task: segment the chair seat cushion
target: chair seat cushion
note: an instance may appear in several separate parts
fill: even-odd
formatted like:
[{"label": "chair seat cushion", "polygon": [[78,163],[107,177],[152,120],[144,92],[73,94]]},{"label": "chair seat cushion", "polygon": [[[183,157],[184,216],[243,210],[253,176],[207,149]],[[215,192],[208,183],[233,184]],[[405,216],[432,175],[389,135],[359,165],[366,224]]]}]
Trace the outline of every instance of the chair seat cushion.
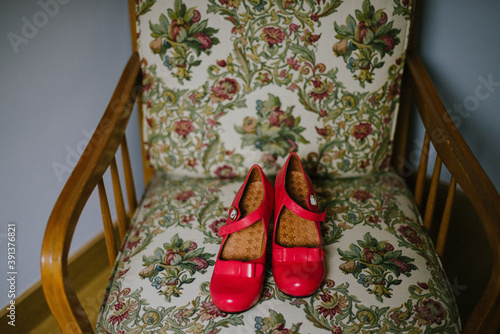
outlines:
[{"label": "chair seat cushion", "polygon": [[391,171],[356,178],[314,181],[321,207],[327,209],[327,220],[321,228],[327,266],[326,278],[318,291],[310,297],[297,298],[285,295],[276,288],[268,260],[264,291],[259,303],[249,310],[238,314],[223,313],[214,306],[209,293],[210,280],[221,240],[217,235],[218,230],[225,222],[228,208],[242,180],[176,178],[158,172],[152,179],[137,211],[116,262],[98,318],[97,333],[370,333],[418,333],[439,332],[454,333],[460,330],[459,315],[451,289],[433,245],[421,224],[421,220],[411,195],[402,179]]}]

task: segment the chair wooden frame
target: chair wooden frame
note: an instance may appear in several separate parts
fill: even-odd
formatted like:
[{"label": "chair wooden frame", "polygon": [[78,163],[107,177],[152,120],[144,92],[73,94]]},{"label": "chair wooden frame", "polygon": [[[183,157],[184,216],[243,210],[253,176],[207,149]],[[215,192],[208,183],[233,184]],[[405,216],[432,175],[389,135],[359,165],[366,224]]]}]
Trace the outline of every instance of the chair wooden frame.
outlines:
[{"label": "chair wooden frame", "polygon": [[[141,83],[140,60],[138,54],[134,52],[125,68],[109,104],[95,132],[59,196],[48,222],[42,248],[41,261],[42,283],[47,302],[63,333],[93,333],[90,322],[69,281],[68,272],[68,256],[73,234],[84,206],[94,189],[98,187],[110,265],[114,263],[119,246],[125,236],[129,220],[137,207],[133,178],[125,135],[125,131],[134,103],[138,101],[140,119],[142,120],[141,103]],[[474,207],[485,231],[492,251],[493,264],[489,283],[471,315],[464,324],[464,333],[494,333],[500,326],[500,196],[449,117],[425,68],[411,46],[407,55],[393,159],[393,166],[399,170],[403,170],[410,105],[410,100],[414,99],[426,131],[415,189],[415,200],[421,208],[425,227],[430,230],[435,206],[436,190],[442,163],[448,169],[452,177],[436,244],[437,253],[444,254],[454,192],[457,184],[462,188]],[[118,219],[119,241],[115,237],[103,177],[108,167],[111,171]],[[438,154],[425,208],[423,204],[425,178],[427,174],[428,154],[430,143]],[[129,212],[126,210],[115,160],[115,155],[121,145]],[[146,184],[153,172],[146,161],[143,147],[144,177]],[[131,22],[135,20],[131,10]],[[134,26],[131,34],[135,36]],[[137,51],[137,44],[132,47]]]},{"label": "chair wooden frame", "polygon": [[[128,221],[135,211],[137,205],[132,172],[125,134],[126,127],[133,109],[134,104],[141,90],[141,79],[139,54],[134,53],[127,64],[104,114],[80,159],[65,185],[55,205],[48,222],[42,246],[41,265],[42,283],[47,302],[63,333],[92,333],[93,329],[73,289],[68,277],[68,256],[72,238],[80,215],[93,190],[97,187],[99,192],[108,254],[111,265],[114,263],[119,246],[125,235],[128,225]],[[120,240],[116,243],[103,177],[109,166],[111,170],[117,212]],[[129,209],[129,214],[126,213],[115,156],[120,146],[122,147],[122,154]]]},{"label": "chair wooden frame", "polygon": [[415,54],[411,54],[407,59],[406,70],[408,80],[422,121],[426,131],[417,177],[415,189],[415,198],[418,204],[423,207],[422,199],[428,158],[429,144],[431,142],[437,154],[427,201],[423,215],[425,229],[430,230],[432,226],[432,220],[436,197],[436,192],[442,163],[446,166],[452,176],[437,240],[436,249],[440,256],[444,253],[446,238],[448,230],[452,202],[456,184],[460,185],[470,201],[481,221],[491,248],[493,260],[491,273],[489,281],[481,298],[464,326],[464,333],[493,333],[500,328],[500,195],[473,154],[451,119],[444,106],[423,64]]}]

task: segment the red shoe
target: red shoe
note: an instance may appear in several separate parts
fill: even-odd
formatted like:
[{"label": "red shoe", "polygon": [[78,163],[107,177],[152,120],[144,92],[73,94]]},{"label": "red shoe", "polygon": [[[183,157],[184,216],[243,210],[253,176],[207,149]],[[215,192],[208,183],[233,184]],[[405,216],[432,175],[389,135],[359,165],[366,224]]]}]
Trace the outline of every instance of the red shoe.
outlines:
[{"label": "red shoe", "polygon": [[324,253],[322,247],[320,233],[320,222],[325,220],[326,213],[319,213],[314,189],[309,176],[305,173],[299,157],[296,153],[291,153],[286,162],[278,174],[275,183],[275,216],[272,257],[273,265],[273,274],[276,285],[283,292],[292,296],[307,296],[312,294],[320,287],[325,275]]},{"label": "red shoe", "polygon": [[258,165],[254,165],[250,170],[242,186],[237,193],[230,209],[226,224],[219,229],[219,234],[223,238],[210,283],[210,291],[213,302],[221,310],[225,312],[240,312],[250,308],[258,301],[262,293],[265,268],[266,248],[269,224],[272,217],[274,194],[272,185]]}]

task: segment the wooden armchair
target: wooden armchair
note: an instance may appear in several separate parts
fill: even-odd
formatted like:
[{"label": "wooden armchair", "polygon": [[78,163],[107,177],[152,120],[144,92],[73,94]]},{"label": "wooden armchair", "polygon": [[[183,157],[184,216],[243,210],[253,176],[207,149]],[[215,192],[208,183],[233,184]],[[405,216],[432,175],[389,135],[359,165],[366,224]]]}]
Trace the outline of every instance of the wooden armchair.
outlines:
[{"label": "wooden armchair", "polygon": [[[463,333],[494,333],[500,326],[500,196],[450,119],[424,67],[415,52],[415,43],[399,51],[405,56],[401,92],[388,101],[381,95],[390,107],[395,99],[400,103],[390,165],[379,159],[379,169],[346,178],[338,171],[324,171],[329,166],[313,154],[302,155],[304,163],[315,178],[328,218],[323,231],[331,270],[320,291],[310,298],[292,298],[279,293],[269,277],[261,303],[244,314],[223,314],[212,305],[207,293],[211,267],[218,246],[215,232],[226,214],[224,210],[233,194],[237,168],[206,169],[218,176],[232,176],[227,179],[170,175],[161,171],[162,164],[173,170],[174,155],[161,156],[153,163],[150,154],[158,154],[153,129],[161,126],[153,115],[156,101],[151,98],[151,91],[164,84],[137,52],[152,49],[150,56],[161,56],[173,80],[184,83],[188,75],[198,78],[192,70],[200,64],[193,58],[174,59],[169,51],[182,58],[180,41],[171,37],[196,28],[191,40],[201,53],[214,48],[218,41],[203,19],[220,12],[234,29],[219,34],[240,36],[252,16],[232,16],[227,13],[244,6],[239,1],[212,3],[206,12],[184,6],[180,1],[172,2],[169,10],[154,15],[159,24],[144,22],[151,27],[153,41],[148,45],[138,45],[136,37],[148,35],[147,31],[136,31],[136,23],[155,6],[155,1],[129,1],[134,50],[105,112],[89,144],[61,193],[48,222],[41,255],[42,284],[50,309],[64,333],[90,333],[94,331],[69,281],[67,269],[69,248],[79,216],[95,187],[99,193],[112,278],[101,310],[97,331],[218,333],[252,329],[259,333],[288,330],[293,334],[301,331],[356,332],[429,332],[438,326],[443,331],[459,330],[460,322],[449,284],[436,254],[445,255],[455,223],[450,220],[455,189],[458,184],[471,202],[480,220],[476,228],[485,230],[491,253],[492,265],[488,283],[468,319],[462,318]],[[249,62],[267,61],[257,51],[257,47],[273,52],[281,47],[286,34],[302,33],[300,41],[310,48],[321,36],[311,32],[315,22],[341,9],[341,1],[323,2],[308,4],[321,11],[310,19],[297,16],[304,26],[286,20],[290,31],[270,29],[259,37],[267,40],[267,46],[255,45]],[[412,198],[396,172],[405,173],[405,147],[412,98],[416,104],[426,132]],[[252,90],[232,78],[238,61],[230,57],[217,59],[206,70],[216,78],[213,88],[225,89],[226,99],[214,93],[203,111],[209,113],[225,103],[233,104],[226,111],[246,107],[236,99],[235,88]],[[126,126],[136,100],[141,124],[146,193],[137,205],[125,134]],[[398,266],[385,270],[384,279],[374,283],[376,265],[370,259],[355,257],[356,242],[369,253],[372,242],[383,257],[401,250],[405,255],[390,260]],[[442,217],[436,221],[435,209],[442,163],[452,175]],[[360,37],[346,37],[350,22],[335,22],[336,39],[333,49],[336,59],[341,59],[347,48],[363,49],[343,42]],[[111,171],[118,219],[118,239],[115,234],[103,178],[108,167]],[[359,21],[368,15],[382,26],[388,22],[387,13],[371,9],[370,1],[363,1],[358,11],[347,9]],[[166,89],[160,92],[169,117],[178,117],[168,110],[179,110],[180,87],[177,91]],[[294,109],[284,111],[286,98],[273,105],[271,100],[280,98],[277,93],[265,101],[257,102],[257,108],[279,108],[279,116],[290,115]],[[369,85],[366,69],[345,58],[356,82]],[[115,158],[121,146],[128,205],[127,212]],[[170,132],[176,132],[180,143],[194,130],[192,124],[170,123]],[[319,149],[325,151],[338,144],[327,126],[315,129],[322,140],[330,136]],[[429,188],[426,181],[430,143],[438,154]],[[288,76],[286,71],[259,75],[261,87]],[[287,12],[288,5],[275,3],[269,18],[278,23]],[[206,159],[222,160],[218,167],[228,165],[224,155],[208,146]],[[266,0],[251,3],[254,16],[268,9]],[[323,95],[302,96],[301,103],[323,104]],[[235,125],[236,132],[250,133],[255,125],[248,117],[241,128]],[[351,134],[361,143],[377,128]],[[319,66],[301,72],[318,71],[317,78],[329,71]],[[437,230],[435,248],[421,225],[430,233]],[[339,91],[346,107],[354,96]],[[204,92],[191,90],[201,96],[182,107],[193,108]],[[349,164],[342,156],[336,163],[340,171]],[[289,62],[289,73],[300,66],[293,57]],[[385,94],[400,83],[395,79],[383,90]],[[412,8],[399,6],[400,12],[411,17]],[[307,58],[307,48],[295,47],[295,52]],[[189,17],[182,32],[178,16]],[[324,82],[312,78],[311,87],[319,88]],[[395,38],[384,37],[385,47],[396,42]],[[336,110],[317,109],[331,116]],[[190,156],[193,167],[202,162]],[[466,240],[452,240],[473,248]],[[224,70],[231,72],[225,77],[216,77]],[[270,162],[275,163],[278,156],[270,154]],[[223,140],[212,135],[210,143]],[[354,231],[364,237],[353,239]],[[216,127],[219,118],[210,118]],[[140,265],[133,265],[134,256]],[[391,19],[398,13],[390,11]],[[180,112],[184,121],[190,119]]]}]

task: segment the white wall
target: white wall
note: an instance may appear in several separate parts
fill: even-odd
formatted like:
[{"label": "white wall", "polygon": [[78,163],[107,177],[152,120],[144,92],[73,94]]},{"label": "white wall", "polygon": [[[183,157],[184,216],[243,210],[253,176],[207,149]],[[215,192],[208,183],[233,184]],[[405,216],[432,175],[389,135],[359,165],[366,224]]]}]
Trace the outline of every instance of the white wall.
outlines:
[{"label": "white wall", "polygon": [[[107,104],[131,51],[129,36],[127,2],[123,0],[58,0],[59,7],[54,16],[44,15],[40,3],[55,3],[56,0],[1,0],[0,5],[0,75],[2,82],[0,92],[0,276],[5,278],[7,223],[14,222],[17,228],[16,254],[17,276],[16,287],[18,295],[40,279],[39,256],[45,226],[53,206],[69,174],[55,172],[53,164],[70,166],[74,163],[73,151],[78,151],[88,139],[87,134],[94,130]],[[492,1],[441,0],[437,1],[423,0],[420,53],[447,107],[462,103],[470,96],[475,96],[480,76],[500,83],[500,68],[498,64],[500,27],[497,20],[500,9],[500,3]],[[499,190],[500,188],[500,142],[498,134],[500,127],[500,87],[495,87],[489,97],[479,101],[477,109],[461,116],[459,129]],[[95,195],[82,215],[82,220],[76,232],[72,249],[78,249],[102,230],[98,203]],[[133,158],[136,162],[140,161],[139,147],[131,144],[140,142],[135,114],[128,134]],[[25,28],[26,44],[19,44],[16,51],[8,37],[11,32],[21,37],[27,21],[41,25],[36,33]],[[0,308],[8,304],[6,280],[2,278],[0,282]],[[136,179],[137,193],[142,194],[142,177]],[[135,164],[133,169],[140,172],[141,164]],[[421,131],[416,131],[416,138],[421,137]]]},{"label": "white wall", "polygon": [[[16,255],[16,293],[17,297],[40,279],[39,259],[42,240],[47,221],[54,204],[69,174],[64,168],[71,169],[89,137],[97,125],[107,105],[131,52],[127,1],[121,0],[31,0],[1,0],[0,5],[0,77],[2,81],[0,92],[0,278],[0,307],[4,307],[9,301],[6,281],[7,243],[7,224],[13,222],[17,226]],[[97,196],[92,196],[89,208],[84,210],[80,224],[75,233],[72,251],[79,248],[102,231],[102,224]],[[140,162],[139,135],[135,113],[129,126],[129,144],[134,161]],[[142,194],[142,175],[136,179],[137,192]],[[41,3],[53,4],[45,10],[41,7]],[[141,169],[140,163],[133,166],[135,172]],[[59,166],[63,171],[56,172],[54,165]],[[28,29],[31,23],[38,31]],[[110,185],[107,193],[112,192]]]},{"label": "white wall", "polygon": [[[420,0],[422,8],[418,47],[419,53],[446,107],[449,111],[458,129],[498,190],[500,190],[500,122],[500,25],[498,19],[500,12],[500,2],[484,0],[475,1],[457,0]],[[414,133],[411,142],[413,148],[420,147],[423,139],[423,131],[419,128]],[[414,156],[408,155],[408,161],[417,166]],[[494,84],[485,85],[484,81],[494,81]]]}]

